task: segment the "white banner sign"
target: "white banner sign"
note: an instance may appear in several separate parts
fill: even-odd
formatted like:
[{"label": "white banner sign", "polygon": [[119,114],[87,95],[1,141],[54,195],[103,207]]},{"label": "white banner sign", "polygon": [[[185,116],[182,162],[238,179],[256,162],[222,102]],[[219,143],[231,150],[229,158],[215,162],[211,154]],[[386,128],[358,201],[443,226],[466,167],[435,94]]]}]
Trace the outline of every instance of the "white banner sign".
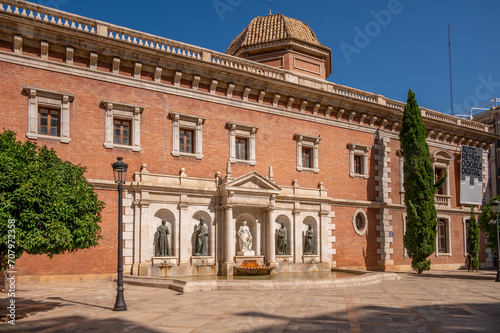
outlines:
[{"label": "white banner sign", "polygon": [[482,181],[483,159],[483,149],[463,145],[461,149],[461,173],[460,190],[461,204],[480,205],[482,204],[482,189],[483,185]]}]

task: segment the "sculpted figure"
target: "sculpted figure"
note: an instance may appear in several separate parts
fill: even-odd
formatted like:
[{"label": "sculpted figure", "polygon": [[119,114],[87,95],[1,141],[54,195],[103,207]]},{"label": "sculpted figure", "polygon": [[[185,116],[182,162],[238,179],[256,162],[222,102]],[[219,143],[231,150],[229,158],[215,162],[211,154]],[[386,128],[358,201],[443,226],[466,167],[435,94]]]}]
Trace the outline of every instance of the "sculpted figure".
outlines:
[{"label": "sculpted figure", "polygon": [[162,220],[162,225],[161,225],[157,228],[155,243],[155,256],[161,257],[164,256],[170,256],[170,252],[168,238],[169,230],[167,226],[166,225],[166,220]]},{"label": "sculpted figure", "polygon": [[305,241],[304,254],[309,255],[315,254],[314,253],[314,231],[312,230],[312,226],[310,223],[309,225],[305,235]]},{"label": "sculpted figure", "polygon": [[243,219],[243,225],[239,227],[238,233],[239,239],[240,251],[246,252],[247,251],[251,251],[252,243],[252,235],[251,235],[249,227],[247,225],[247,221]]},{"label": "sculpted figure", "polygon": [[281,228],[278,229],[277,238],[277,245],[276,249],[278,255],[284,255],[288,254],[287,247],[287,234],[286,229],[283,222],[282,224],[281,222]]},{"label": "sculpted figure", "polygon": [[204,224],[204,218],[200,216],[200,223],[197,228],[196,233],[196,251],[195,256],[207,256],[207,248],[208,232],[208,228],[206,224]]}]

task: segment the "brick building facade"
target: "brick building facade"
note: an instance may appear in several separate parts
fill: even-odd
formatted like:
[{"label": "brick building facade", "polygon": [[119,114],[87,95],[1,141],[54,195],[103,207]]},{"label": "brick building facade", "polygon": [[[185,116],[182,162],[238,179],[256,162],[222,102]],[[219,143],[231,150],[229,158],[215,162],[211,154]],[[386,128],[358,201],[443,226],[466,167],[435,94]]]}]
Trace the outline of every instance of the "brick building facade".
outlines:
[{"label": "brick building facade", "polygon": [[[161,276],[231,274],[244,258],[240,256],[236,232],[245,219],[253,236],[253,258],[274,267],[276,272],[326,270],[336,267],[382,270],[409,270],[410,266],[403,244],[405,210],[399,137],[404,103],[379,95],[325,81],[331,71],[331,51],[321,44],[306,24],[279,14],[257,18],[233,41],[225,54],[22,1],[3,1],[0,10],[0,101],[4,108],[1,126],[15,131],[21,140],[31,140],[55,149],[61,158],[88,167],[87,176],[106,206],[103,212],[103,239],[98,247],[52,258],[25,255],[18,260],[19,273],[26,278],[100,276],[107,276],[116,272],[117,194],[110,165],[120,155],[129,166],[128,180],[124,188],[124,268],[132,274]],[[486,125],[422,108],[422,115],[428,130],[428,141],[436,173],[446,169],[450,177],[435,198],[440,221],[435,254],[431,257],[433,268],[459,268],[465,265],[465,227],[470,209],[460,204],[460,146],[464,144],[485,149],[484,162],[488,160],[487,151],[496,138]],[[170,256],[157,258],[154,252],[155,232],[163,219],[169,228]],[[195,257],[194,232],[201,216],[208,225],[208,254]],[[288,254],[276,254],[276,232],[282,223],[287,228]],[[306,231],[310,224],[314,234],[313,253],[304,253]],[[487,266],[489,259],[483,245],[480,261]],[[483,164],[486,180],[488,162]]]}]

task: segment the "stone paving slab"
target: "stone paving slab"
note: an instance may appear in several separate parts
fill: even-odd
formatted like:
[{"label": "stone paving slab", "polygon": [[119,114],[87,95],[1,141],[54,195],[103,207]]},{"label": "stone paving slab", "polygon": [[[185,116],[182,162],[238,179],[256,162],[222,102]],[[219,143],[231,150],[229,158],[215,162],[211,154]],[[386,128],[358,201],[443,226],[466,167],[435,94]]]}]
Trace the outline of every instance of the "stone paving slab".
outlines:
[{"label": "stone paving slab", "polygon": [[[495,271],[472,273],[461,271],[433,271],[422,275],[411,273],[398,273],[400,280],[383,281],[378,284],[307,290],[297,289],[258,291],[211,291],[191,293],[180,293],[171,289],[125,285],[125,299],[129,310],[122,312],[112,312],[116,294],[116,284],[112,281],[39,284],[26,283],[18,286],[16,302],[16,326],[0,322],[0,332],[255,332],[500,332],[500,283],[494,283]],[[0,314],[5,314],[9,299],[6,294],[0,294]]]}]

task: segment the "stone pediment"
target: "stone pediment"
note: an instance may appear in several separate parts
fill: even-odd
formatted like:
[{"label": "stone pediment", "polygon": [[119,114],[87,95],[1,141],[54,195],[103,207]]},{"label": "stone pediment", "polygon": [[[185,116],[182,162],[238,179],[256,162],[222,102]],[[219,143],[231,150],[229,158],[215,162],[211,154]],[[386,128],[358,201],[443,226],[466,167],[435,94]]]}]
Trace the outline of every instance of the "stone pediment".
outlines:
[{"label": "stone pediment", "polygon": [[253,172],[239,177],[226,183],[222,186],[225,190],[232,191],[240,191],[244,192],[247,191],[254,192],[254,191],[267,193],[274,192],[277,194],[281,191],[281,187],[280,187],[265,177],[256,172]]}]

